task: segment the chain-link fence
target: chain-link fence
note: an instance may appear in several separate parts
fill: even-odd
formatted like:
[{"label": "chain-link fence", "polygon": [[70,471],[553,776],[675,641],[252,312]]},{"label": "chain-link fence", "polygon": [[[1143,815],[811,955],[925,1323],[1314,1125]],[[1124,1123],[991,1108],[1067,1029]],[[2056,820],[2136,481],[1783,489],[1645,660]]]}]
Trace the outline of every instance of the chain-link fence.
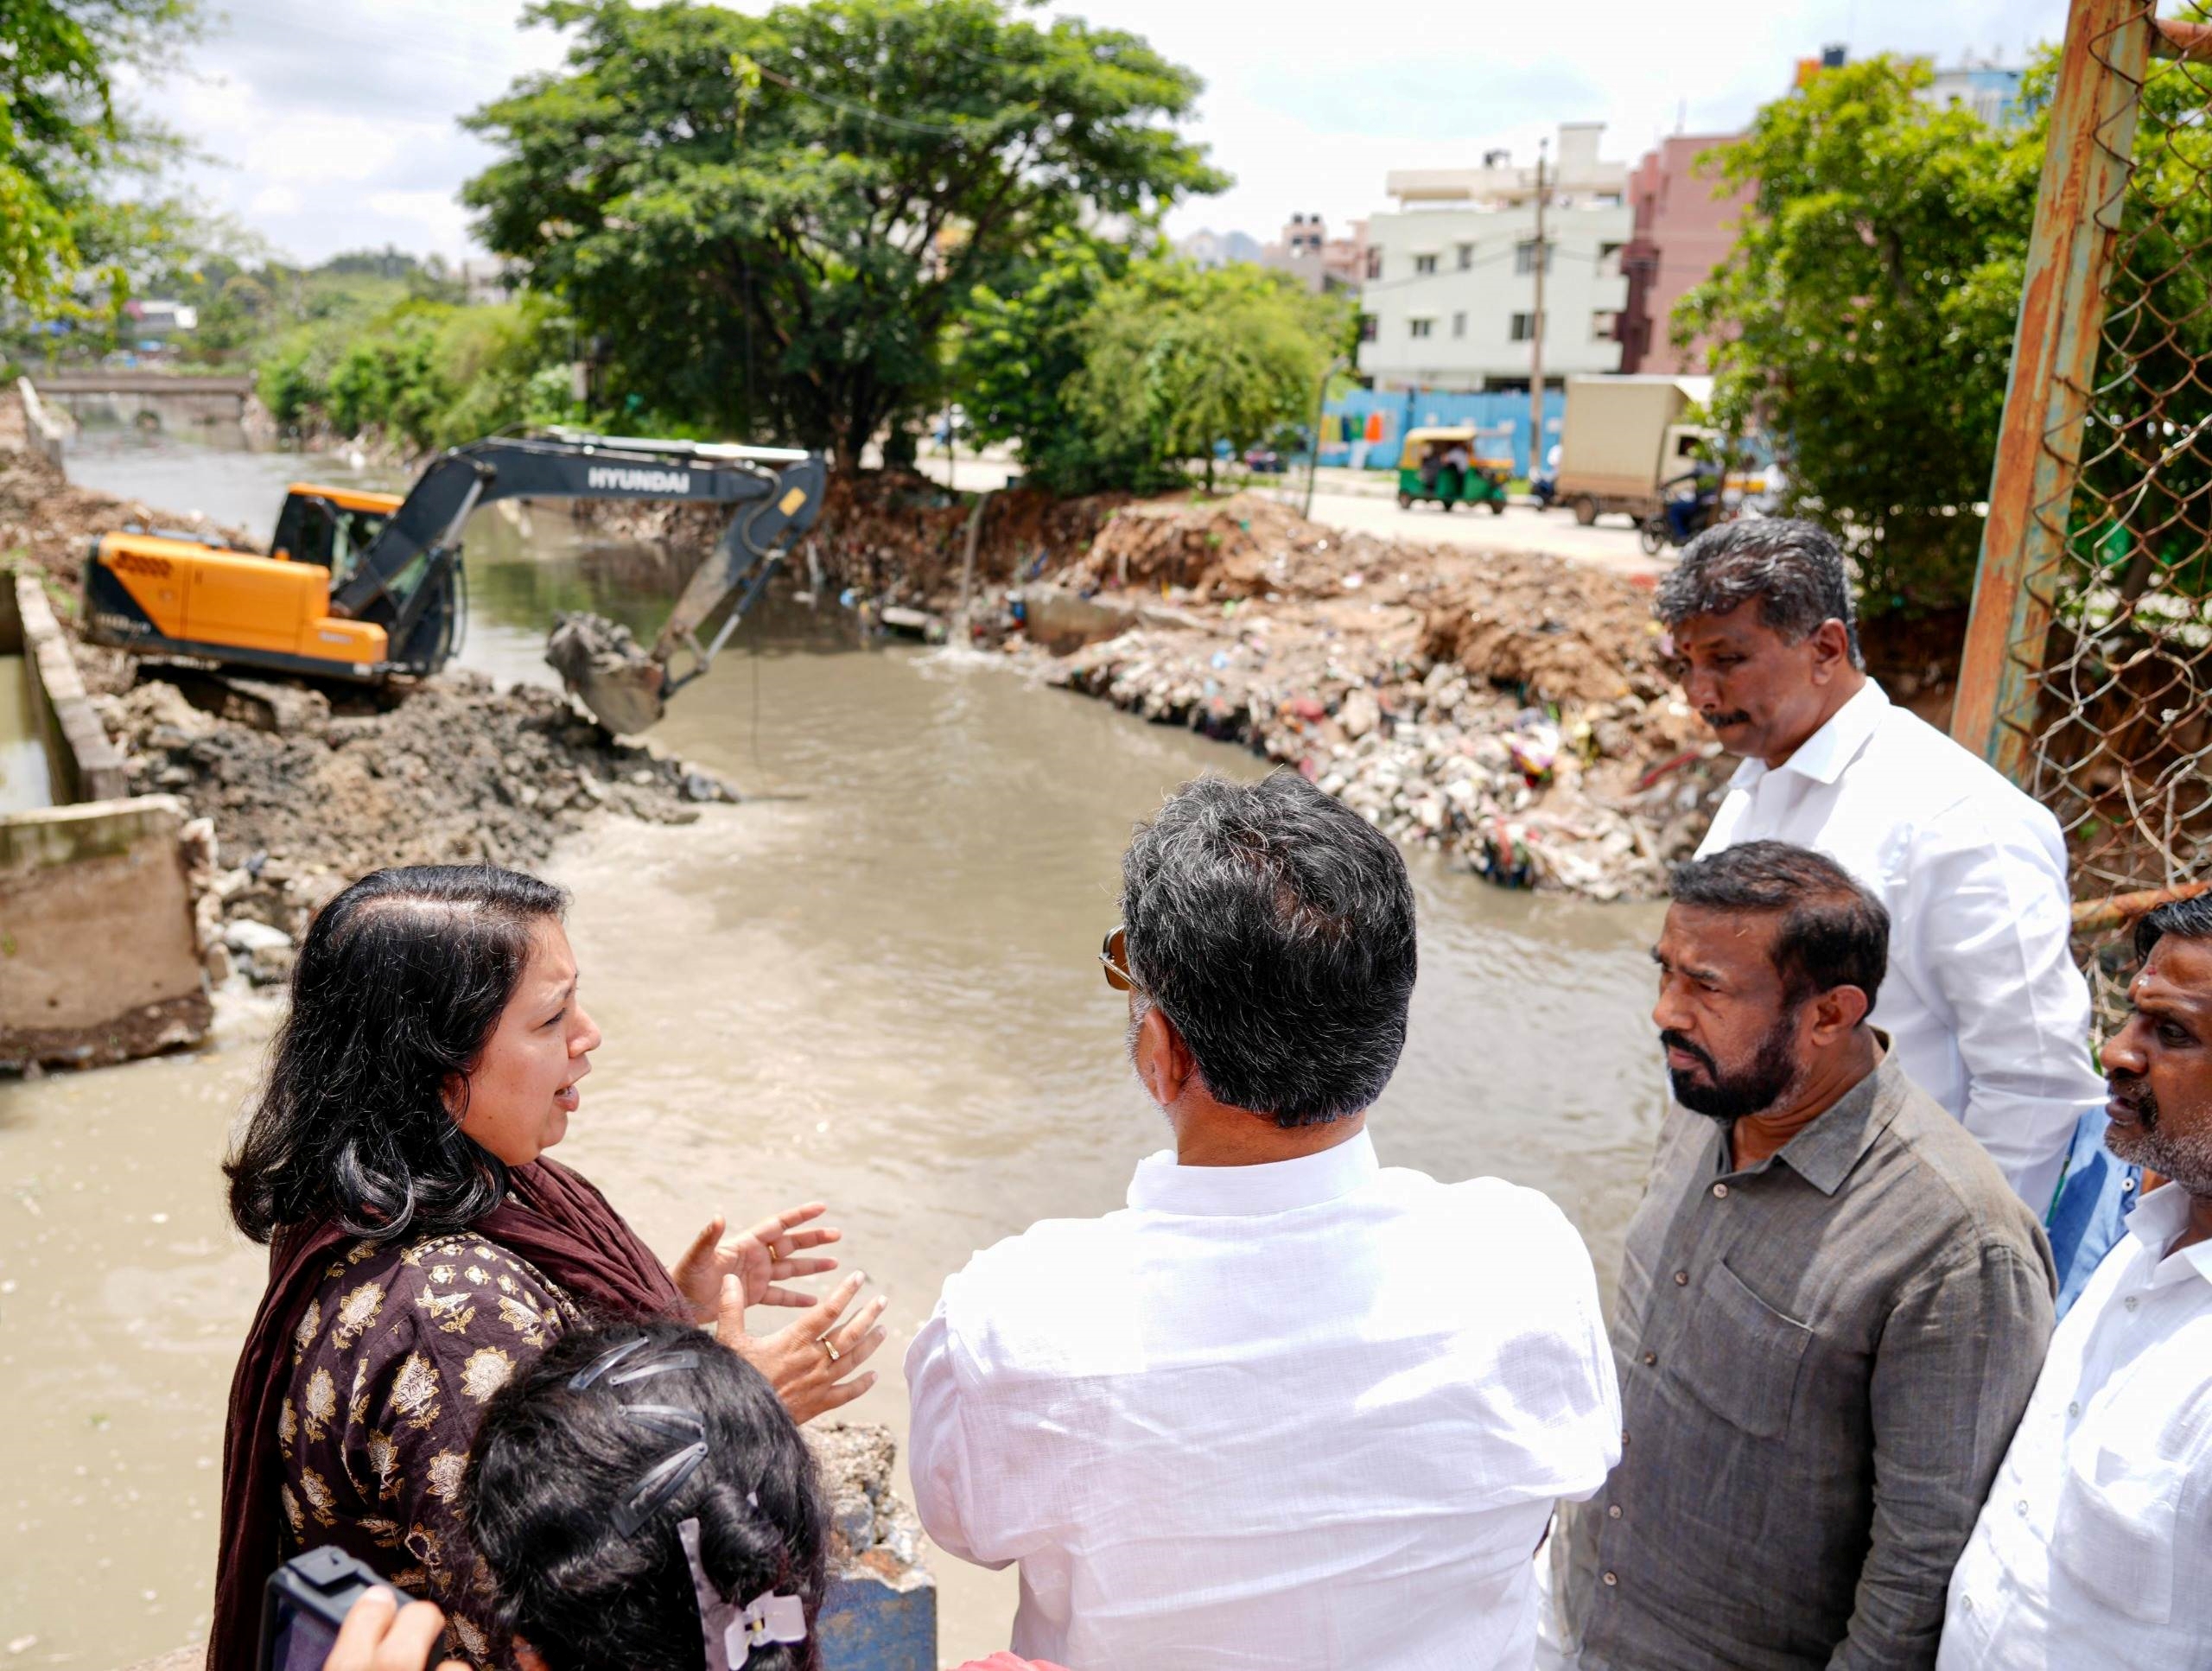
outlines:
[{"label": "chain-link fence", "polygon": [[2051,125],[1954,732],[2054,810],[2066,832],[2072,861],[2078,947],[2108,1019],[2131,965],[2129,924],[2157,901],[2212,881],[2212,33],[2205,0],[2160,19],[2155,0],[2075,0],[2050,107]]}]

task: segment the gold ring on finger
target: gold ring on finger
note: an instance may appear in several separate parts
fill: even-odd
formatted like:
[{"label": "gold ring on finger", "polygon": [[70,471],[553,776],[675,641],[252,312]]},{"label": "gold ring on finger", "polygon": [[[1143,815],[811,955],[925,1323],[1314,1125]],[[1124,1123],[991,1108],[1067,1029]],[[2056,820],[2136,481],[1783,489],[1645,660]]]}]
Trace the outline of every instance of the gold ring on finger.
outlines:
[{"label": "gold ring on finger", "polygon": [[818,1337],[817,1343],[826,1351],[830,1362],[834,1364],[839,1362],[842,1356],[828,1337]]}]

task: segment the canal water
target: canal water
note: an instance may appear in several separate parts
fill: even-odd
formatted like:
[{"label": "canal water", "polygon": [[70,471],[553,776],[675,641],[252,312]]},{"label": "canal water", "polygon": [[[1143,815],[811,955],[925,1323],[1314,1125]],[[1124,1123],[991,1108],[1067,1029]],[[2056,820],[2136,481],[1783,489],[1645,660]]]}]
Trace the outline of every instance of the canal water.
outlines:
[{"label": "canal water", "polygon": [[[655,1246],[672,1254],[716,1210],[741,1221],[813,1196],[832,1203],[849,1258],[892,1298],[882,1383],[849,1414],[905,1430],[899,1358],[944,1278],[976,1249],[1048,1215],[1093,1215],[1119,1206],[1132,1165],[1166,1137],[1122,1061],[1123,1007],[1096,966],[1128,831],[1176,784],[1203,770],[1251,778],[1255,758],[1025,682],[979,657],[857,644],[839,616],[784,602],[747,625],[709,677],[677,696],[654,740],[732,780],[748,798],[680,829],[603,821],[556,854],[588,1000],[606,1037],[561,1157],[592,1176]],[[195,1638],[207,1619],[225,1388],[264,1261],[228,1228],[216,1167],[232,1121],[255,1084],[272,1007],[232,1014],[208,1050],[94,1073],[0,1084],[0,1642],[20,1665],[117,1666]],[[1422,968],[1405,1059],[1371,1121],[1383,1160],[1453,1179],[1491,1172],[1549,1191],[1589,1237],[1608,1284],[1661,1109],[1647,1019],[1654,911],[1509,893],[1417,858]],[[582,547],[564,520],[541,518],[525,543],[512,525],[480,513],[471,531],[468,661],[501,677],[551,677],[536,662],[549,611],[588,601],[651,626],[676,577],[657,552]],[[76,480],[264,529],[288,479],[346,474],[329,462],[155,448],[88,448],[70,462]],[[936,1558],[948,1662],[1006,1645],[1015,1581]],[[1409,1281],[1512,1281],[1511,1271],[1408,1272]]]}]

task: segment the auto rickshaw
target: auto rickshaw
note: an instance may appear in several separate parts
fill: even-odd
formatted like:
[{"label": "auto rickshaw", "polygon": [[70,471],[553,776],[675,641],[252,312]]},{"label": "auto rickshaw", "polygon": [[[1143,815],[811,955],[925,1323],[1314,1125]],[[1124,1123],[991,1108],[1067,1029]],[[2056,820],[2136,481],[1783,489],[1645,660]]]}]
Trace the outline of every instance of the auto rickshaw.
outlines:
[{"label": "auto rickshaw", "polygon": [[[1494,515],[1503,513],[1507,502],[1505,486],[1511,467],[1509,461],[1479,458],[1475,454],[1477,430],[1471,425],[1414,429],[1407,433],[1401,452],[1396,502],[1404,510],[1421,501],[1440,503],[1447,513],[1460,505],[1487,504]],[[1445,461],[1455,450],[1465,456],[1467,462]]]}]

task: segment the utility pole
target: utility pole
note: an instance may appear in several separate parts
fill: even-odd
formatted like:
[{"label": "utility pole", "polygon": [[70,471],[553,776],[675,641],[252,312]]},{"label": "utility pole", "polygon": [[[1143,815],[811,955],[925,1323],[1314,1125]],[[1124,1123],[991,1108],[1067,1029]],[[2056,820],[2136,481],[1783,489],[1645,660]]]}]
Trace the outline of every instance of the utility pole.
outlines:
[{"label": "utility pole", "polygon": [[1545,237],[1548,189],[1546,168],[1548,140],[1540,140],[1536,185],[1533,264],[1535,282],[1531,339],[1529,474],[1533,479],[1543,462],[1543,412],[1544,398],[1543,342],[1545,328],[1545,290],[1548,256]]}]

